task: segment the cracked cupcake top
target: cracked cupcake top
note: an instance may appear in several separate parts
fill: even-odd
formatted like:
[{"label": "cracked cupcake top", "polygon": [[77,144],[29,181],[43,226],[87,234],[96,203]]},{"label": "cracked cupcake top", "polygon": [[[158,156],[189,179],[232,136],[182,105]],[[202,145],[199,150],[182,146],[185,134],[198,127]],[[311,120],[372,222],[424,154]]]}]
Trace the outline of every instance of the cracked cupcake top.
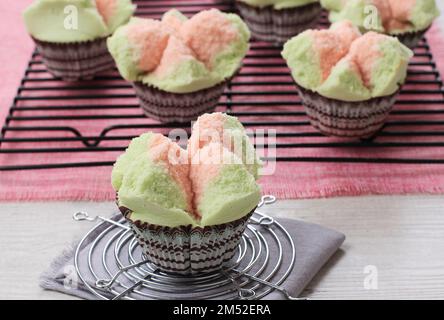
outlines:
[{"label": "cracked cupcake top", "polygon": [[135,11],[135,7],[130,0],[36,0],[25,10],[23,15],[28,32],[35,38],[41,41],[60,43],[66,43],[88,41],[109,36],[121,25],[127,23]]},{"label": "cracked cupcake top", "polygon": [[260,201],[261,194],[259,186],[256,181],[258,175],[259,163],[255,150],[242,125],[236,118],[220,113],[202,115],[194,125],[187,151],[161,134],[147,133],[133,139],[125,152],[117,159],[112,172],[112,184],[118,195],[119,204],[131,210],[131,219],[162,226],[175,227],[183,225],[205,226],[222,224],[234,221],[243,217],[252,211]]},{"label": "cracked cupcake top", "polygon": [[134,82],[139,81],[168,92],[179,93],[188,93],[211,87],[232,77],[240,67],[242,60],[247,53],[250,34],[248,28],[237,15],[223,13],[216,9],[211,9],[199,13],[189,19],[175,9],[165,13],[161,20],[132,18],[128,24],[119,28],[108,40],[108,47],[115,60],[121,74],[126,80]]},{"label": "cracked cupcake top", "polygon": [[288,41],[285,45],[282,54],[291,70],[294,79],[298,85],[318,93],[324,97],[345,101],[364,101],[372,98],[387,96],[395,93],[405,80],[409,60],[413,55],[412,51],[399,42],[396,38],[372,32],[361,35],[358,29],[348,21],[343,21],[332,25],[329,30],[308,30]]},{"label": "cracked cupcake top", "polygon": [[[321,0],[322,6],[330,11],[329,19],[333,22],[344,20],[350,20],[363,31],[372,30],[392,34],[398,34],[408,32],[422,31],[428,28],[432,23],[435,18],[439,16],[439,11],[434,0]],[[371,12],[369,5],[374,6],[377,10],[378,15],[376,19],[371,18]]]}]

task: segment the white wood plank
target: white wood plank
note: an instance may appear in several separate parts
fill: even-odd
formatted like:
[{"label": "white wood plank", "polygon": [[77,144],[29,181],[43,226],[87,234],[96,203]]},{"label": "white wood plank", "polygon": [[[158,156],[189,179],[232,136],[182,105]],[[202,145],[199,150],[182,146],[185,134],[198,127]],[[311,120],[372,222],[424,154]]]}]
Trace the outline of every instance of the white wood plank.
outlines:
[{"label": "white wood plank", "polygon": [[[294,218],[316,223],[341,231],[347,235],[347,239],[341,250],[333,258],[308,287],[304,294],[314,299],[406,299],[413,298],[444,299],[444,196],[373,197],[369,197],[290,201],[280,201],[272,207],[262,210],[271,215]],[[56,202],[52,203],[0,204],[0,299],[64,299],[68,296],[41,290],[38,286],[38,276],[46,269],[53,258],[64,248],[90,228],[92,224],[71,221],[71,216],[75,211],[86,210],[93,214],[109,215],[115,208],[113,203],[67,202],[69,203]],[[365,290],[364,285],[364,268],[367,264],[378,267],[379,283],[379,290]]]}]

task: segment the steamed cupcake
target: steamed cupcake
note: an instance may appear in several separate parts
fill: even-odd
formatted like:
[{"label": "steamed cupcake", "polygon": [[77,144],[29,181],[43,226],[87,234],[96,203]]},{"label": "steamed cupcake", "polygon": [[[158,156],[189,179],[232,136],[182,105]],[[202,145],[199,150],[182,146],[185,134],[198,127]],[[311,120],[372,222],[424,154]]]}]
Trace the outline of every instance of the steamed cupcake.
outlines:
[{"label": "steamed cupcake", "polygon": [[171,10],[164,15],[161,21],[149,19],[133,18],[127,25],[120,27],[108,41],[108,47],[115,60],[121,75],[133,85],[142,107],[147,116],[163,122],[185,122],[193,120],[203,113],[214,110],[228,82],[237,72],[247,51],[250,34],[248,28],[236,14],[227,14],[215,9],[211,9],[197,14],[189,19],[176,10]]},{"label": "steamed cupcake", "polygon": [[[439,13],[435,0],[321,0],[322,6],[330,11],[329,18],[332,22],[347,20],[352,21],[362,32],[369,31],[375,31],[398,37],[400,41],[410,48],[414,48],[421,39]],[[373,12],[372,13],[370,5],[377,9],[377,15],[375,20],[372,16]]]},{"label": "steamed cupcake", "polygon": [[129,0],[35,0],[24,12],[24,18],[27,30],[33,39],[49,72],[56,76],[68,81],[75,81],[81,79],[92,79],[97,73],[114,68],[115,64],[106,46],[106,38],[110,35],[121,25],[127,23],[136,8]]},{"label": "steamed cupcake", "polygon": [[[163,271],[182,274],[194,274],[214,271],[224,266],[234,255],[250,216],[261,199],[260,189],[252,172],[245,164],[243,160],[220,143],[210,142],[195,150],[193,156],[163,135],[152,133],[146,133],[132,141],[124,154],[119,157],[114,166],[112,174],[112,184],[117,193],[118,206],[130,225],[147,259]],[[248,157],[256,158],[254,149],[249,149],[253,154]]]},{"label": "steamed cupcake", "polygon": [[265,41],[272,42],[278,44],[282,44],[292,37],[308,29],[316,26],[321,14],[321,6],[318,0],[235,0],[236,6],[248,25],[255,39]]},{"label": "steamed cupcake", "polygon": [[406,78],[408,63],[413,53],[396,38],[372,32],[361,35],[358,29],[348,21],[343,21],[332,25],[329,30],[309,30],[288,41],[285,45],[282,54],[290,68],[302,101],[313,125],[325,134],[339,136],[364,138],[372,135],[380,129],[391,110],[401,86]]}]

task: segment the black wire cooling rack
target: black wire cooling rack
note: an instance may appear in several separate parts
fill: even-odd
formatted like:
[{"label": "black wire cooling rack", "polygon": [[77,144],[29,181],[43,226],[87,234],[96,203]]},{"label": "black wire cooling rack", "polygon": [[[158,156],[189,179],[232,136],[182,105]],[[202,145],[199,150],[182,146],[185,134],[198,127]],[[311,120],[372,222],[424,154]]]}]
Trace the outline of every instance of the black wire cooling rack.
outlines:
[{"label": "black wire cooling rack", "polygon": [[[248,129],[275,129],[277,138],[275,144],[277,152],[276,161],[297,162],[381,163],[404,164],[444,164],[444,98],[443,83],[425,38],[415,50],[415,56],[409,66],[408,78],[394,109],[384,128],[372,140],[364,141],[326,137],[311,127],[298,97],[288,69],[280,56],[280,48],[261,42],[252,42],[250,51],[238,76],[232,80],[217,109],[238,117]],[[182,128],[189,131],[191,125],[161,124],[144,116],[130,85],[119,76],[116,70],[103,74],[92,80],[75,83],[66,83],[48,73],[38,53],[34,51],[1,131],[0,142],[0,171],[79,167],[111,166],[119,153],[125,149],[131,139],[141,133],[150,130],[167,134],[172,128]],[[171,1],[133,1],[139,6],[136,15],[158,19],[166,10],[175,7],[188,15],[213,6],[226,11],[232,10],[229,1],[205,0]],[[33,154],[33,158],[25,157],[27,162],[19,161],[24,154]],[[321,26],[328,24],[324,15]]]}]

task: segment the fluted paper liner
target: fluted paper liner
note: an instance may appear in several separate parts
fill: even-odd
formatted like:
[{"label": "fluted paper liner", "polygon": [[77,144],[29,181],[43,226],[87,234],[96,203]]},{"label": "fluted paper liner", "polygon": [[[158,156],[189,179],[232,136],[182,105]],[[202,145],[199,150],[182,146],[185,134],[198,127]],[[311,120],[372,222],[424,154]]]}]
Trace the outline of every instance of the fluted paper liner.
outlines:
[{"label": "fluted paper liner", "polygon": [[236,1],[236,5],[245,22],[246,22],[254,38],[258,40],[272,42],[279,44],[284,44],[287,40],[308,29],[316,27],[320,18],[322,9],[319,3],[313,3],[297,7],[277,10],[272,6],[258,7],[251,6],[243,2]]},{"label": "fluted paper liner", "polygon": [[126,207],[119,206],[120,211],[129,222],[132,230],[147,259],[161,270],[171,273],[184,274],[197,274],[206,273],[218,270],[233,258],[249,219],[255,210],[243,217],[235,221],[223,224],[203,227],[184,226],[174,227],[169,227],[150,224],[146,222],[134,221],[131,218],[132,211]]},{"label": "fluted paper liner", "polygon": [[141,107],[146,115],[151,118],[166,123],[178,122],[182,123],[196,120],[201,115],[205,113],[209,113],[214,111],[226,87],[229,80],[228,80],[209,88],[190,93],[179,94],[167,92],[149,85],[139,82],[132,83],[136,94],[139,99]]},{"label": "fluted paper liner", "polygon": [[115,67],[115,62],[107,48],[106,42],[106,38],[101,38],[96,40],[81,42],[69,43],[56,43],[46,42],[35,39],[33,39],[36,45],[38,51],[42,57],[43,62],[50,73],[57,77],[59,77],[66,81],[76,81],[84,79],[92,79],[96,74],[106,70],[110,70]]},{"label": "fluted paper liner", "polygon": [[411,32],[407,32],[399,34],[396,35],[400,42],[407,46],[409,48],[413,50],[418,44],[430,27],[426,29],[421,31]]},{"label": "fluted paper liner", "polygon": [[301,87],[297,85],[297,89],[307,114],[310,119],[311,124],[324,134],[329,135],[343,137],[366,138],[371,136],[378,132],[384,124],[396,100],[399,91],[389,96],[371,99],[366,101],[350,102],[337,100],[324,97],[319,94]]}]

